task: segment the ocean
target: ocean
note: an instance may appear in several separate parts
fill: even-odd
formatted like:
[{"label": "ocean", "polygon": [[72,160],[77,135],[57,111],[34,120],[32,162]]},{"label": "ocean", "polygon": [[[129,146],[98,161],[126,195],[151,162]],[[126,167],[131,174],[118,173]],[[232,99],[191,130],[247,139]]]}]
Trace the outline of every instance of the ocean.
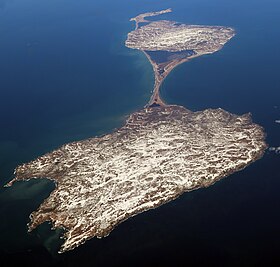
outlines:
[{"label": "ocean", "polygon": [[143,107],[149,99],[153,85],[153,71],[148,61],[141,52],[129,49],[124,46],[127,33],[134,29],[134,24],[128,20],[140,13],[165,9],[171,7],[174,12],[160,16],[164,19],[174,20],[182,23],[229,26],[236,29],[237,35],[220,51],[211,55],[206,55],[181,65],[171,72],[162,85],[161,92],[163,99],[168,103],[181,105],[193,111],[219,107],[236,114],[251,113],[253,121],[263,126],[267,135],[267,144],[272,147],[280,146],[280,124],[275,121],[280,119],[280,27],[280,2],[276,0],[238,0],[234,1],[216,0],[144,0],[140,1],[86,0],[0,0],[0,186],[0,230],[0,265],[5,267],[19,264],[33,266],[216,266],[280,266],[278,253],[280,233],[279,154],[267,151],[262,159],[257,161],[245,169],[222,180],[211,187],[184,194],[178,199],[153,210],[138,215],[121,224],[107,237],[101,240],[92,239],[73,251],[58,255],[57,250],[61,242],[62,230],[51,231],[51,225],[46,223],[31,233],[27,233],[28,216],[54,189],[53,183],[45,179],[26,182],[19,182],[9,189],[2,186],[13,177],[13,170],[19,164],[27,162],[68,142],[80,140],[110,132],[122,125],[129,114]]}]

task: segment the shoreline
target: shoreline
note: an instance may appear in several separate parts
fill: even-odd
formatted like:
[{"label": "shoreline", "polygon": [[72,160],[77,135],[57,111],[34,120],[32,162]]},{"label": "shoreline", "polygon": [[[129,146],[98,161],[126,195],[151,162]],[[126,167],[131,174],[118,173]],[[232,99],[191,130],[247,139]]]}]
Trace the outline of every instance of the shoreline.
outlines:
[{"label": "shoreline", "polygon": [[[166,63],[157,64],[157,63],[153,61],[146,51],[142,50],[141,50],[145,55],[149,61],[153,68],[154,74],[154,85],[153,89],[152,94],[148,102],[145,106],[146,107],[152,106],[155,105],[164,106],[168,105],[161,97],[160,92],[160,88],[162,84],[165,79],[171,72],[174,69],[178,66],[184,63],[189,61],[194,58],[201,56],[200,54],[196,54],[186,58],[180,59],[176,59],[172,61],[172,60]],[[164,65],[163,70],[164,68],[164,71],[162,75],[160,74],[158,70],[160,65]]]},{"label": "shoreline", "polygon": [[[217,52],[224,46],[218,42],[210,43],[210,48],[205,45],[204,49],[195,49],[179,50],[175,41],[174,46],[180,52],[191,50],[193,54],[182,54],[178,57],[168,57],[161,63],[157,63],[148,52],[153,50],[138,49],[145,54],[154,69],[154,85],[152,94],[149,101],[144,108],[129,115],[124,125],[112,132],[104,135],[66,144],[55,150],[17,167],[14,174],[15,178],[6,185],[7,187],[20,180],[38,179],[44,177],[55,182],[55,189],[36,211],[32,212],[28,226],[30,232],[45,221],[51,222],[54,228],[64,228],[64,242],[59,252],[65,252],[79,246],[94,237],[101,238],[106,236],[118,225],[129,218],[143,212],[160,206],[177,198],[184,193],[210,186],[223,178],[243,169],[253,162],[262,157],[267,147],[264,130],[261,126],[253,123],[249,114],[239,116],[228,112],[222,109],[210,109],[194,112],[178,105],[168,105],[160,97],[160,87],[165,79],[174,68],[183,63],[200,56]],[[172,10],[166,10],[157,12],[145,13],[130,20],[136,20],[136,29],[138,29],[138,22],[148,16],[158,15]],[[221,40],[230,40],[234,35],[225,35]],[[173,29],[173,24],[166,24],[167,29]],[[201,44],[199,37],[195,44]],[[191,32],[199,36],[198,32]]]},{"label": "shoreline", "polygon": [[[101,238],[106,236],[118,225],[129,218],[143,212],[160,206],[177,198],[184,193],[210,186],[223,178],[243,169],[263,156],[267,146],[264,140],[265,135],[262,127],[252,122],[249,114],[239,116],[220,109],[209,109],[193,112],[175,104],[162,107],[149,107],[130,115],[124,126],[111,133],[101,137],[97,137],[67,144],[32,161],[17,167],[14,179],[6,186],[10,186],[17,181],[26,181],[43,177],[55,183],[55,188],[39,208],[30,215],[29,232],[45,221],[50,221],[54,228],[63,228],[65,244],[61,247],[60,253],[73,249],[94,237]],[[191,125],[198,125],[202,128],[206,127],[215,137],[215,144],[212,156],[205,152],[208,145],[212,144],[211,138],[209,139],[207,131],[201,135],[201,130],[197,129]],[[135,147],[135,139],[141,141],[147,148]],[[240,144],[246,150],[245,154],[239,155]],[[148,174],[145,166],[152,163],[153,167]],[[133,154],[125,152],[127,146],[134,150]],[[233,137],[228,136],[229,127],[232,128]],[[134,165],[138,171],[126,171]],[[170,138],[172,134],[172,142],[165,143],[166,138]],[[239,136],[240,132],[244,134],[245,142]],[[204,160],[209,161],[209,165],[203,167]],[[109,150],[110,155],[104,154],[103,149]],[[105,167],[109,163],[114,165],[109,168]],[[126,194],[131,194],[131,199],[127,199]],[[228,153],[228,147],[235,153]],[[111,193],[106,195],[109,186]],[[123,154],[121,162],[117,159]],[[151,144],[145,140],[154,140]],[[195,150],[188,150],[190,145]],[[128,144],[123,147],[122,142]],[[181,165],[181,158],[185,163]],[[184,143],[183,149],[179,147]],[[137,154],[144,153],[142,157]],[[237,160],[232,161],[236,156]],[[188,168],[185,164],[190,164]],[[78,161],[74,160],[77,156]]]}]

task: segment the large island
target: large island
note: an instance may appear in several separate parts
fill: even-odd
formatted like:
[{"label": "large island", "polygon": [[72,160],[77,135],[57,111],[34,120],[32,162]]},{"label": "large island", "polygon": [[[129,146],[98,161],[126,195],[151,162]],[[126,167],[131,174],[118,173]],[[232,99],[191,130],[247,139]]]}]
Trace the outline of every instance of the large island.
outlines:
[{"label": "large island", "polygon": [[142,14],[132,19],[136,21],[136,29],[128,35],[126,46],[144,51],[153,65],[156,79],[152,98],[146,107],[130,115],[124,126],[112,133],[77,142],[67,144],[30,162],[17,167],[15,171],[15,178],[6,186],[11,186],[15,181],[45,178],[53,180],[57,187],[30,217],[29,232],[45,221],[50,221],[54,228],[60,227],[65,229],[64,240],[60,252],[71,250],[93,237],[101,238],[109,234],[119,223],[139,213],[159,206],[178,197],[185,192],[211,185],[222,178],[242,169],[262,156],[266,148],[265,135],[262,127],[252,122],[249,114],[238,116],[220,109],[209,109],[197,112],[193,112],[181,106],[168,105],[160,98],[159,87],[162,81],[175,66],[193,57],[218,51],[235,34],[232,28],[185,25],[167,21],[148,22],[144,17],[168,13],[171,9]]}]

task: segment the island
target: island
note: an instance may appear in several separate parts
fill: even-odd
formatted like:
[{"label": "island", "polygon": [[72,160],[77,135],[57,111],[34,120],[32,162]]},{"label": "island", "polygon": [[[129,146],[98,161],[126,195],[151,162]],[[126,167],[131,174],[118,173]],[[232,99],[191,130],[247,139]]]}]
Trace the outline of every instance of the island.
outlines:
[{"label": "island", "polygon": [[149,102],[148,105],[164,105],[163,101],[160,97],[159,90],[163,81],[172,70],[177,66],[193,58],[207,54],[211,54],[220,50],[235,34],[235,29],[228,27],[192,25],[187,25],[171,21],[163,20],[150,22],[144,18],[148,17],[155,16],[171,12],[171,8],[166,10],[141,14],[130,20],[136,22],[136,26],[135,30],[129,33],[125,43],[127,47],[140,50],[146,55],[153,67],[155,78],[154,90]]},{"label": "island", "polygon": [[[222,109],[210,109],[194,112],[181,106],[166,104],[160,97],[159,87],[162,81],[174,67],[193,57],[217,51],[234,35],[234,30],[230,28],[206,26],[189,26],[166,21],[148,22],[144,17],[163,14],[172,11],[171,9],[143,14],[131,19],[136,21],[136,29],[128,35],[126,46],[144,51],[153,66],[156,80],[153,95],[148,105],[130,115],[123,126],[111,133],[81,141],[69,143],[28,163],[22,164],[15,169],[14,178],[6,186],[11,186],[17,181],[46,178],[54,181],[56,188],[30,216],[29,231],[46,221],[51,222],[54,228],[64,228],[64,242],[59,252],[71,250],[94,237],[101,238],[106,236],[120,223],[131,217],[175,199],[185,192],[209,186],[229,175],[244,168],[262,156],[267,147],[263,128],[252,122],[250,114],[234,115]],[[159,51],[165,54],[154,55]]]}]

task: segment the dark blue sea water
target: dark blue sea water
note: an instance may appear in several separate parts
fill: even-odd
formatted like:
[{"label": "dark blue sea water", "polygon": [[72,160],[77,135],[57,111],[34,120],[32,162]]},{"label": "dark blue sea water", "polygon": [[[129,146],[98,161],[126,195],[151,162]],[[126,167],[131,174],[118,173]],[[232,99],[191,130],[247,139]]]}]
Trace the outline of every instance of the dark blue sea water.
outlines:
[{"label": "dark blue sea water", "polygon": [[44,224],[32,233],[27,233],[28,216],[48,195],[55,186],[47,180],[18,183],[8,189],[2,187],[12,176],[14,168],[19,164],[33,159],[70,141],[79,140],[109,132],[123,123],[127,115],[145,105],[149,98],[153,85],[152,69],[145,57],[140,52],[127,49],[124,45],[126,34],[135,26],[128,20],[139,13],[172,7],[174,12],[161,17],[186,23],[233,26],[238,34],[218,53],[195,59],[176,68],[164,82],[161,91],[166,102],[182,105],[193,110],[221,107],[236,114],[251,112],[253,120],[263,126],[267,134],[267,141],[270,146],[280,146],[280,125],[274,122],[280,119],[280,15],[280,2],[276,0],[164,0],[145,0],[139,1],[117,0],[0,0],[0,186],[0,230],[0,266],[13,266],[17,264],[33,266],[223,266],[279,266],[280,209],[280,155],[267,152],[264,157],[247,168],[219,182],[212,187],[185,194],[178,199],[157,209],[143,213],[121,224],[108,237],[101,240],[92,239],[84,245],[68,253],[57,255],[56,251],[60,243],[60,231],[51,231],[49,224]]}]

